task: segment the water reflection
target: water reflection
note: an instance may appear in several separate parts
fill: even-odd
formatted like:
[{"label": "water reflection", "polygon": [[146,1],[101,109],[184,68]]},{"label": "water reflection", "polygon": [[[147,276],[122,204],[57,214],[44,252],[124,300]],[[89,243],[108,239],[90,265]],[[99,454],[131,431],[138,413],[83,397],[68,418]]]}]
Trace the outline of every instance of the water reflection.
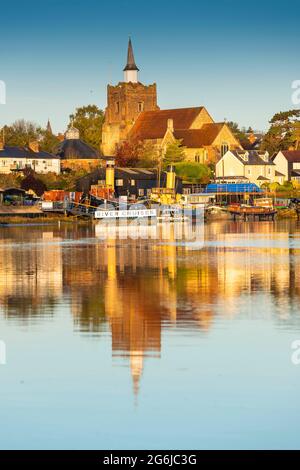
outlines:
[{"label": "water reflection", "polygon": [[92,227],[48,226],[44,227],[6,228],[1,231],[0,248],[0,298],[1,312],[9,321],[30,323],[40,321],[46,316],[58,315],[59,307],[64,306],[68,315],[72,314],[76,333],[100,336],[109,330],[112,338],[112,355],[125,361],[131,369],[134,391],[138,391],[146,356],[160,357],[162,347],[162,330],[169,329],[197,330],[203,334],[208,333],[217,319],[221,318],[225,321],[240,315],[247,315],[251,318],[266,318],[285,327],[299,327],[300,263],[299,223],[293,221],[274,224],[270,222],[244,223],[234,222],[210,223],[205,228],[205,238],[207,245],[201,250],[190,250],[188,246],[174,244],[175,237],[170,226],[170,243],[161,243],[154,238],[119,239],[117,231],[104,240],[99,237],[99,228]]}]

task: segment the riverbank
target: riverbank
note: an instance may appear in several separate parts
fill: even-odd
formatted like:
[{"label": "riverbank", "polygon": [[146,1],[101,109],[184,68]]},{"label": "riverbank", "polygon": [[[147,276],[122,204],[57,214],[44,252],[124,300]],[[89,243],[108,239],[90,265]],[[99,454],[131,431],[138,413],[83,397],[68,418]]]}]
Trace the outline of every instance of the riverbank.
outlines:
[{"label": "riverbank", "polygon": [[84,218],[76,216],[67,216],[63,214],[47,213],[43,212],[38,206],[6,206],[0,205],[0,226],[13,225],[26,225],[47,224],[58,223],[58,222],[71,224],[91,224],[91,218]]}]

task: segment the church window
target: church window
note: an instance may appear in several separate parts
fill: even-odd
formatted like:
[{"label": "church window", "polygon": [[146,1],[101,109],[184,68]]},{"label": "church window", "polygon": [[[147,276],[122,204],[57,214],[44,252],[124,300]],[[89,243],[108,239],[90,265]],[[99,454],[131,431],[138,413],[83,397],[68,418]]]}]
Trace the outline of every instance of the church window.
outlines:
[{"label": "church window", "polygon": [[223,142],[221,146],[221,156],[223,157],[225,154],[229,149],[229,145],[225,142]]},{"label": "church window", "polygon": [[117,114],[120,112],[120,104],[118,100],[115,104],[115,110]]},{"label": "church window", "polygon": [[144,109],[144,103],[143,102],[139,102],[138,105],[138,112],[142,112]]}]

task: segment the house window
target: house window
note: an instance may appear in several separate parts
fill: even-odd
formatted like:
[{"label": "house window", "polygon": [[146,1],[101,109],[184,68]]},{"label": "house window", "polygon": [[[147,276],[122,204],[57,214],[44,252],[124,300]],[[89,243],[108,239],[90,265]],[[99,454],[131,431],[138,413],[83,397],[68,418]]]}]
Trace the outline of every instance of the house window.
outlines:
[{"label": "house window", "polygon": [[223,142],[221,146],[221,156],[223,157],[225,154],[229,149],[229,145],[225,142]]},{"label": "house window", "polygon": [[135,186],[135,180],[133,179],[131,179],[131,186]]},{"label": "house window", "polygon": [[116,182],[116,186],[123,186],[123,179],[117,179]]},{"label": "house window", "polygon": [[197,153],[195,156],[195,161],[196,163],[200,163],[200,157]]},{"label": "house window", "polygon": [[140,188],[138,191],[138,195],[140,196],[144,196],[144,189]]},{"label": "house window", "polygon": [[248,169],[248,175],[251,175],[251,169]]},{"label": "house window", "polygon": [[268,174],[271,175],[271,168],[268,169]]},{"label": "house window", "polygon": [[118,100],[115,104],[115,112],[118,114],[120,111],[120,104]]},{"label": "house window", "polygon": [[144,109],[144,102],[139,102],[138,105],[138,112],[142,112]]}]

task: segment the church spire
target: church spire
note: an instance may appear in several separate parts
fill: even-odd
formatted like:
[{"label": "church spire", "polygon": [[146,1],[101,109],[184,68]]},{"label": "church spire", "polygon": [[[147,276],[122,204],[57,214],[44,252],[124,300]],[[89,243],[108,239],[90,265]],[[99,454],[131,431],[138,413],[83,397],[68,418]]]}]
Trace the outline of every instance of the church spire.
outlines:
[{"label": "church spire", "polygon": [[49,119],[48,117],[48,121],[47,124],[46,129],[49,134],[52,134],[52,129],[51,124]]},{"label": "church spire", "polygon": [[135,62],[131,38],[129,38],[128,47],[127,59],[127,63],[124,69],[123,68],[124,74],[124,81],[127,82],[137,83],[138,81],[138,72],[139,70],[135,63]]}]

